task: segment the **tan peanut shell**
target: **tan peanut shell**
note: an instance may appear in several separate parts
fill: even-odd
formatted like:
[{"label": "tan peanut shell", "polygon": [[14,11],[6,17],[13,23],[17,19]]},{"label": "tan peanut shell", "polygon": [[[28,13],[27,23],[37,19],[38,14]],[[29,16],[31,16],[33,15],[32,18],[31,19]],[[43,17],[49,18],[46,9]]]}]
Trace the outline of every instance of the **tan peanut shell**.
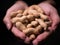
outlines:
[{"label": "tan peanut shell", "polygon": [[45,31],[47,28],[47,24],[45,23],[44,22],[42,19],[37,19],[35,20],[39,22],[39,23],[44,29]]},{"label": "tan peanut shell", "polygon": [[11,17],[15,17],[18,13],[22,14],[23,10],[17,10],[19,11],[11,12],[10,16],[11,14]]},{"label": "tan peanut shell", "polygon": [[16,22],[16,26],[20,31],[21,29],[21,31],[26,29],[25,25],[20,22]]},{"label": "tan peanut shell", "polygon": [[38,25],[35,30],[34,33],[35,34],[39,34],[39,32],[40,32],[42,28],[41,25]]},{"label": "tan peanut shell", "polygon": [[16,17],[20,17],[24,16],[20,13],[16,15]]},{"label": "tan peanut shell", "polygon": [[29,7],[31,9],[29,10],[34,9],[37,11],[41,13],[43,13],[43,11],[40,7],[36,5],[33,5]]},{"label": "tan peanut shell", "polygon": [[28,28],[32,28],[32,24],[28,24],[27,27]]},{"label": "tan peanut shell", "polygon": [[37,5],[33,5],[24,10],[19,10],[11,13],[11,21],[17,28],[28,36],[30,40],[32,40],[36,38],[36,35],[40,34],[40,33],[42,30],[43,28],[45,32],[46,29],[47,31],[48,26],[50,26],[52,22],[53,21],[49,20],[48,16],[44,14],[43,10]]},{"label": "tan peanut shell", "polygon": [[38,24],[38,22],[37,21],[33,21],[30,23],[34,26],[37,26]]},{"label": "tan peanut shell", "polygon": [[29,38],[31,40],[35,39],[35,35],[33,34],[31,34]]},{"label": "tan peanut shell", "polygon": [[45,15],[41,13],[40,14],[39,12],[41,19],[45,20],[48,19],[48,16]]},{"label": "tan peanut shell", "polygon": [[37,15],[37,11],[35,10],[30,10],[29,9],[28,14],[33,15]]},{"label": "tan peanut shell", "polygon": [[12,19],[14,17],[18,14],[17,12],[13,12],[10,14]]},{"label": "tan peanut shell", "polygon": [[29,21],[33,21],[34,20],[34,16],[32,15],[28,15],[27,18]]},{"label": "tan peanut shell", "polygon": [[15,17],[11,19],[11,22],[14,23],[18,21],[23,22],[24,22],[25,19],[26,21],[26,16],[21,17],[19,18],[20,17]]},{"label": "tan peanut shell", "polygon": [[28,9],[26,9],[23,13],[23,15],[28,15]]},{"label": "tan peanut shell", "polygon": [[27,29],[22,31],[26,34],[33,33],[33,31],[36,29],[32,28],[27,28]]},{"label": "tan peanut shell", "polygon": [[17,13],[21,13],[22,15],[23,11],[24,10],[18,10]]}]

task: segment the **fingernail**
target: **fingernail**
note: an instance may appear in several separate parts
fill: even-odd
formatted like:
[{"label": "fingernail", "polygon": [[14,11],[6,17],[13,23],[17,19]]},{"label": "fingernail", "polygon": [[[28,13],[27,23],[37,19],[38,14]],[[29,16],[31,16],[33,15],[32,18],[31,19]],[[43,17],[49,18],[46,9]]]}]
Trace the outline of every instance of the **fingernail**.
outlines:
[{"label": "fingernail", "polygon": [[33,45],[37,45],[38,44],[36,39],[34,42],[33,40]]},{"label": "fingernail", "polygon": [[8,31],[10,28],[10,24],[7,24]]}]

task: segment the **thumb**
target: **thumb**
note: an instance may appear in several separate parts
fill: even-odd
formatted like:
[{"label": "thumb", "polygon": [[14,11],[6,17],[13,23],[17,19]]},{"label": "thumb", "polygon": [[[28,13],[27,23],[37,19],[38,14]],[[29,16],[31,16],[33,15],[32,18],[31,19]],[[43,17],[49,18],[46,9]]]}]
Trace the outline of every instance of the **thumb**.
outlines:
[{"label": "thumb", "polygon": [[10,19],[10,17],[6,15],[3,20],[3,21],[8,29],[9,30],[10,29],[12,25]]}]

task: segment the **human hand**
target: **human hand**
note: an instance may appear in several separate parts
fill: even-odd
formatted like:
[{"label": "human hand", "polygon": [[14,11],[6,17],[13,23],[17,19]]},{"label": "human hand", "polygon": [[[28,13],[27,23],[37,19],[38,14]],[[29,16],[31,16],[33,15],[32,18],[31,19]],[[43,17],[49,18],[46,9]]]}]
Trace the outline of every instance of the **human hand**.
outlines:
[{"label": "human hand", "polygon": [[[56,29],[57,25],[59,23],[59,17],[57,11],[56,10],[54,7],[47,3],[42,3],[38,5],[43,9],[46,15],[49,15],[52,20],[53,21],[52,26],[48,28],[50,30],[50,32],[46,32],[46,31],[38,36],[33,42],[33,45],[37,45],[38,43],[39,42],[46,38],[52,31]],[[20,5],[20,3],[15,4],[10,9],[8,9],[6,16],[5,16],[4,21],[8,29],[10,29],[12,25],[10,21],[10,16],[9,15],[11,12],[19,10],[19,9],[25,9],[23,8],[25,6],[25,4],[22,6],[22,3],[21,6],[19,6]],[[15,36],[20,37],[21,39],[25,39],[25,42],[29,43],[29,38],[28,37],[25,39],[25,34],[18,30],[17,28],[13,26],[12,31],[15,34]],[[56,16],[53,18],[53,16]],[[25,7],[26,8],[27,6]],[[55,10],[53,11],[53,10]],[[52,16],[52,15],[54,15]],[[19,4],[19,5],[18,5]],[[47,7],[46,6],[47,6]]]},{"label": "human hand", "polygon": [[49,16],[49,17],[52,21],[52,25],[49,27],[48,28],[49,31],[45,31],[45,32],[39,35],[38,36],[34,41],[33,39],[33,45],[38,45],[39,42],[47,38],[47,36],[49,36],[54,30],[55,32],[55,28],[56,29],[59,22],[59,17],[57,11],[53,6],[48,3],[44,2],[43,2],[39,4],[38,4],[43,10],[45,13],[45,14]]},{"label": "human hand", "polygon": [[12,23],[10,21],[10,15],[11,17],[10,13],[16,11],[20,9],[26,9],[28,7],[26,3],[22,1],[18,1],[8,9],[5,16],[3,20],[6,25],[9,31],[9,29],[11,29],[11,26],[12,28],[11,32],[12,31],[14,35],[22,39],[25,39],[25,34],[18,30],[16,27],[12,26],[12,25]]},{"label": "human hand", "polygon": [[[55,28],[56,29],[59,22],[59,17],[57,11],[53,6],[48,3],[44,2],[41,3],[37,5],[40,6],[48,17],[49,17],[52,22],[51,26],[47,28],[49,29],[46,29],[50,31],[46,31],[39,35],[38,35],[36,39],[32,41],[33,45],[38,45],[38,43],[46,38],[48,37],[46,36],[49,36],[54,30],[55,32]],[[29,43],[30,41],[31,40],[27,37],[25,40],[26,43]]]}]

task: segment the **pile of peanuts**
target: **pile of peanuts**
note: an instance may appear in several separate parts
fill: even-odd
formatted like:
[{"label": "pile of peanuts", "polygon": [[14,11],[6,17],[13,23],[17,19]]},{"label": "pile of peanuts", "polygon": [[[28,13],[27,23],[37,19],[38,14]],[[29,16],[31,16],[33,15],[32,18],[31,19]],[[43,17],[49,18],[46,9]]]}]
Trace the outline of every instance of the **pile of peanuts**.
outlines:
[{"label": "pile of peanuts", "polygon": [[12,12],[11,15],[11,20],[12,24],[16,26],[19,30],[26,34],[30,39],[31,40],[35,39],[37,34],[38,36],[43,29],[44,31],[48,29],[47,28],[51,25],[51,20],[49,20],[48,16],[44,14],[43,10],[37,5],[33,5],[24,10],[19,10],[15,12]]}]

